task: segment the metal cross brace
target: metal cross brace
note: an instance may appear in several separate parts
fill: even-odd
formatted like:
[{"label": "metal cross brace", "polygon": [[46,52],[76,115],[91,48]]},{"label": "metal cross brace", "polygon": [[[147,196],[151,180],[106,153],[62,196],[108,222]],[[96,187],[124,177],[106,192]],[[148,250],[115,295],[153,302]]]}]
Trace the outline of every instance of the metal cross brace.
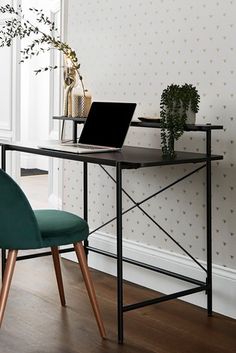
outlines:
[{"label": "metal cross brace", "polygon": [[[197,168],[178,179],[151,195],[139,202],[136,202],[128,193],[124,188],[122,188],[122,192],[135,204],[126,210],[122,212],[122,216],[137,207],[138,208],[163,232],[186,254],[203,270],[206,272],[208,271],[202,266],[200,262],[195,259],[182,245],[178,242],[155,220],[141,207],[141,205],[159,194],[160,194],[176,184],[182,181],[192,175],[196,173],[207,166],[204,163],[203,165]],[[116,220],[116,216],[90,232],[90,234],[91,234],[99,230],[109,224],[115,220]],[[100,166],[105,173],[110,177],[112,181],[116,182],[115,178],[101,165]]]}]

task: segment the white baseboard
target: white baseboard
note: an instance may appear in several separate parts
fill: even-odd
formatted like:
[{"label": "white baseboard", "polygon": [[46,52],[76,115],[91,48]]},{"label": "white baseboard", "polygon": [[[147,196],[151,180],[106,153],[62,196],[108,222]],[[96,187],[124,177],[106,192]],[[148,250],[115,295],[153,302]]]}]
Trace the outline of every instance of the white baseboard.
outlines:
[{"label": "white baseboard", "polygon": [[[123,250],[124,256],[152,265],[166,269],[173,272],[180,273],[186,276],[201,280],[205,280],[205,273],[192,261],[184,256],[155,248],[128,240],[123,240]],[[216,265],[213,265],[213,311],[217,312],[236,319],[236,271],[231,269]],[[191,284],[138,267],[130,264],[124,263],[124,278],[129,281],[166,294],[191,288]],[[89,264],[91,267],[112,275],[116,276],[116,264],[114,259],[90,252],[89,259]],[[90,245],[114,253],[116,252],[116,244],[115,237],[100,232],[90,236]],[[204,291],[181,298],[185,301],[206,308],[206,296]],[[73,253],[67,253],[64,257],[73,261],[77,261]],[[205,266],[205,263],[201,261],[201,265]]]}]

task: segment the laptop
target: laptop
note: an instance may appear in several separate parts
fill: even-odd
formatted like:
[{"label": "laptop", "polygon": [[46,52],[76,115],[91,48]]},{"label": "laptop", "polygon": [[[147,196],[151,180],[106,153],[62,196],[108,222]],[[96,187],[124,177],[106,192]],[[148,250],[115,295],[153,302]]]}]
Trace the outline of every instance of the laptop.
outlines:
[{"label": "laptop", "polygon": [[121,149],[125,140],[133,115],[134,111],[136,107],[136,103],[106,102],[93,102],[79,139],[78,143],[65,143],[45,145],[38,146],[39,148],[63,151],[63,152],[82,153],[90,153],[116,151]]}]

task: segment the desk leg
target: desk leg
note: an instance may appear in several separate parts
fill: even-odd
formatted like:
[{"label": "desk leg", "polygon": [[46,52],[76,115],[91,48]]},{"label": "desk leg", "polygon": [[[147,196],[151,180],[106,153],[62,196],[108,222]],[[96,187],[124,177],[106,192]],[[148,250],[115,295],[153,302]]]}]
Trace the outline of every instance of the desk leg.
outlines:
[{"label": "desk leg", "polygon": [[[211,177],[211,160],[209,159],[207,160],[206,169],[206,192],[207,196],[206,205],[207,205],[206,209],[207,215],[206,213],[207,221],[207,302],[208,316],[212,316],[212,193],[211,186],[212,182]],[[207,155],[209,156],[211,153],[211,130],[209,130],[208,129],[206,138],[207,148]]]},{"label": "desk leg", "polygon": [[118,341],[121,345],[123,342],[123,265],[122,256],[123,258],[122,251],[122,169],[120,163],[118,163],[116,169],[116,198],[117,206],[116,210],[117,214],[117,309],[118,331]]},{"label": "desk leg", "polygon": [[[84,162],[83,165],[83,204],[84,214],[84,218],[88,223],[88,167],[87,162]],[[88,244],[88,240],[85,240],[84,243],[84,247],[86,255],[87,257],[88,253],[88,248],[87,250]]]},{"label": "desk leg", "polygon": [[73,121],[73,142],[76,143],[77,143],[77,122],[75,121]]},{"label": "desk leg", "polygon": [[6,260],[6,251],[5,249],[1,249],[1,254],[2,260],[1,258],[2,272],[2,279],[3,281],[4,270],[5,272]]},{"label": "desk leg", "polygon": [[[6,171],[6,151],[5,146],[1,146],[1,166],[2,170]],[[3,249],[1,251],[1,259],[2,271],[1,269],[2,273],[2,278],[3,280],[3,275],[5,270],[6,260],[6,251],[7,250]]]}]

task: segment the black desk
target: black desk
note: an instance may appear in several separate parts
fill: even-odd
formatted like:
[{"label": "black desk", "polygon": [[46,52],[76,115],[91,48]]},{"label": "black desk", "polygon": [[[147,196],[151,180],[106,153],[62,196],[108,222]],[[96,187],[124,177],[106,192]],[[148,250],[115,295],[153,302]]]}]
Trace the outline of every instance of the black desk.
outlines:
[{"label": "black desk", "polygon": [[[100,165],[116,184],[116,208],[117,254],[113,254],[106,252],[101,249],[93,248],[87,242],[85,245],[87,252],[92,251],[117,259],[117,307],[118,339],[119,343],[123,343],[123,338],[124,328],[123,324],[124,318],[124,312],[145,306],[162,302],[206,290],[207,300],[208,315],[212,315],[212,220],[211,189],[211,161],[222,160],[223,156],[211,154],[211,130],[216,129],[222,129],[222,126],[202,125],[197,129],[195,125],[193,130],[187,131],[202,131],[206,133],[206,154],[182,152],[177,152],[177,157],[173,160],[163,159],[160,150],[147,148],[131,147],[124,147],[121,152],[87,154],[75,154],[58,151],[39,149],[36,144],[26,143],[9,143],[0,141],[2,162],[2,169],[6,170],[6,151],[16,151],[37,154],[52,157],[78,161],[83,163],[84,218],[88,221],[88,163],[92,163]],[[204,168],[206,169],[206,214],[207,264],[206,269],[185,249],[169,234],[142,208],[142,204],[151,198],[157,195],[193,174]],[[152,266],[127,258],[123,257],[122,250],[122,215],[137,207],[148,217],[192,259],[206,274],[206,281],[201,281],[159,268]],[[175,293],[129,305],[123,305],[123,261],[170,276],[194,285],[195,287]],[[167,165],[188,164],[197,164],[196,169],[180,178],[164,188],[140,202],[136,203],[134,199],[122,188],[122,169],[133,169]],[[122,212],[122,191],[131,199],[134,205]],[[116,178],[113,178],[103,166],[112,166],[116,168]],[[47,255],[51,252],[23,256],[19,256],[18,260]],[[3,269],[5,264],[6,254],[2,249],[2,263]],[[114,218],[104,224],[103,227],[114,220]],[[72,249],[68,249],[60,251],[64,253]],[[99,230],[102,226],[94,230]]]}]

